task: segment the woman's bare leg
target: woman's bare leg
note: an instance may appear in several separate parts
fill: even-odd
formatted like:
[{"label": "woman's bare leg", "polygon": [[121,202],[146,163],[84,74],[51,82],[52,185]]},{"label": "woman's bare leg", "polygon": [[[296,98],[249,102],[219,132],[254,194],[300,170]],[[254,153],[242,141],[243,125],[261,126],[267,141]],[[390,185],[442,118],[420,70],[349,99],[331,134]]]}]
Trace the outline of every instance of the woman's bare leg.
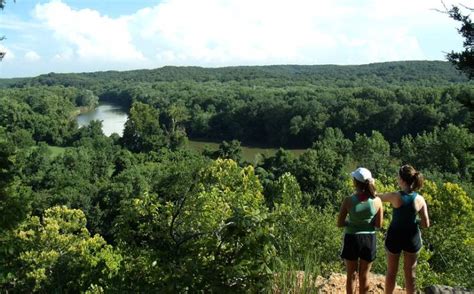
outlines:
[{"label": "woman's bare leg", "polygon": [[416,253],[412,253],[404,252],[404,267],[405,287],[408,294],[413,293],[415,293],[415,285],[416,273],[417,255]]},{"label": "woman's bare leg", "polygon": [[369,289],[368,278],[368,274],[369,274],[372,263],[364,260],[360,259],[359,268],[359,293],[362,294],[367,293]]},{"label": "woman's bare leg", "polygon": [[357,260],[353,261],[344,259],[346,267],[346,271],[347,275],[346,280],[346,293],[350,294],[354,293],[354,287],[356,275],[357,268],[358,266],[358,262]]},{"label": "woman's bare leg", "polygon": [[389,294],[393,293],[395,287],[396,277],[398,269],[399,261],[400,254],[394,254],[386,250],[387,254],[387,271],[385,279],[385,293]]}]

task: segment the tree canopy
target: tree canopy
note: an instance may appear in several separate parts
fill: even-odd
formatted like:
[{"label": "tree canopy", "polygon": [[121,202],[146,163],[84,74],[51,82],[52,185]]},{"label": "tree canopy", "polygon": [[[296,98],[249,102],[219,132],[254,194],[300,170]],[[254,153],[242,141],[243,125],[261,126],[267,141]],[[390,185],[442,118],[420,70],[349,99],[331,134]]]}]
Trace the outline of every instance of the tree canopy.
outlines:
[{"label": "tree canopy", "polygon": [[453,51],[447,55],[448,60],[454,64],[460,70],[466,73],[470,79],[474,78],[474,24],[468,14],[463,13],[462,8],[470,12],[474,11],[474,9],[463,6],[461,8],[458,6],[453,6],[447,10],[448,15],[455,20],[460,22],[461,26],[458,31],[464,39],[463,46],[464,50],[460,52],[455,52]]}]

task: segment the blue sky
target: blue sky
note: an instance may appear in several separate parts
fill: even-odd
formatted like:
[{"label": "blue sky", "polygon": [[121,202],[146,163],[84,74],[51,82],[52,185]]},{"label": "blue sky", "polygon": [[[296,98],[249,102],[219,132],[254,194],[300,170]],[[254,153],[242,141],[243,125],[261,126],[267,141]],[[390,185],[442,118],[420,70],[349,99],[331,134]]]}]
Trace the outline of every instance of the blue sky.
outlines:
[{"label": "blue sky", "polygon": [[[462,49],[462,39],[456,30],[459,24],[434,9],[443,9],[441,1],[435,0],[357,0],[336,0],[330,1],[308,0],[165,0],[161,1],[141,0],[56,0],[43,1],[22,0],[7,0],[7,6],[0,14],[0,34],[8,38],[0,43],[0,50],[8,52],[0,65],[0,78],[32,76],[50,72],[80,72],[153,68],[169,65],[185,66],[190,65],[211,67],[242,65],[293,64],[363,64],[377,62],[404,60],[444,60],[446,52]],[[459,4],[453,1],[444,1],[446,5]]]}]

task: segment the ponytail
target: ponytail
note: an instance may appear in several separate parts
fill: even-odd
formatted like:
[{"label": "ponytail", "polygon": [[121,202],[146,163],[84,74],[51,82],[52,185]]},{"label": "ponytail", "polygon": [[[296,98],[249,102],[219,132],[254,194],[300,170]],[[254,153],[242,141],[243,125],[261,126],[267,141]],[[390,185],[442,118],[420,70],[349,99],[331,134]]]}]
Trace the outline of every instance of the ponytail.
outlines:
[{"label": "ponytail", "polygon": [[413,177],[413,181],[410,187],[413,190],[418,190],[422,188],[424,180],[424,178],[422,174],[420,172],[416,171]]},{"label": "ponytail", "polygon": [[375,198],[376,189],[375,186],[374,181],[373,179],[369,179],[365,181],[365,187],[366,185],[365,191],[368,195],[369,193],[370,198]]},{"label": "ponytail", "polygon": [[405,182],[407,183],[411,191],[418,190],[422,188],[424,180],[424,178],[422,174],[410,165],[405,165],[401,167],[400,166],[399,174],[400,178]]}]

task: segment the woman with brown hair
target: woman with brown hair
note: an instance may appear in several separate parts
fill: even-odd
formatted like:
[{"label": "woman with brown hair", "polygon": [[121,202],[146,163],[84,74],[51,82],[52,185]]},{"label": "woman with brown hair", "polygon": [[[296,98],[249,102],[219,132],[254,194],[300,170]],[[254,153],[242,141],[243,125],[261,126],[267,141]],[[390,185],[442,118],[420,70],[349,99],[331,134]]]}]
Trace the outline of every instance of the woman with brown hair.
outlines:
[{"label": "woman with brown hair", "polygon": [[[386,235],[385,245],[387,253],[387,272],[385,282],[385,293],[393,293],[399,262],[399,257],[403,250],[405,286],[407,293],[415,293],[415,272],[417,260],[417,254],[422,246],[422,241],[419,226],[426,228],[430,226],[427,205],[424,198],[415,191],[423,187],[423,175],[408,164],[399,168],[398,177],[398,184],[401,190],[396,192],[386,193],[379,195],[383,202],[389,202],[393,208],[393,217]],[[416,219],[418,214],[421,220]]]},{"label": "woman with brown hair", "polygon": [[372,263],[376,257],[376,242],[375,227],[380,228],[383,221],[383,207],[380,198],[375,197],[375,189],[374,180],[369,170],[361,167],[351,173],[355,190],[354,194],[346,198],[341,205],[337,223],[337,227],[345,227],[345,231],[342,251],[341,256],[345,262],[347,275],[346,288],[346,293],[354,293],[354,283],[357,271],[359,274],[359,293],[366,293],[368,290],[368,276]]}]

